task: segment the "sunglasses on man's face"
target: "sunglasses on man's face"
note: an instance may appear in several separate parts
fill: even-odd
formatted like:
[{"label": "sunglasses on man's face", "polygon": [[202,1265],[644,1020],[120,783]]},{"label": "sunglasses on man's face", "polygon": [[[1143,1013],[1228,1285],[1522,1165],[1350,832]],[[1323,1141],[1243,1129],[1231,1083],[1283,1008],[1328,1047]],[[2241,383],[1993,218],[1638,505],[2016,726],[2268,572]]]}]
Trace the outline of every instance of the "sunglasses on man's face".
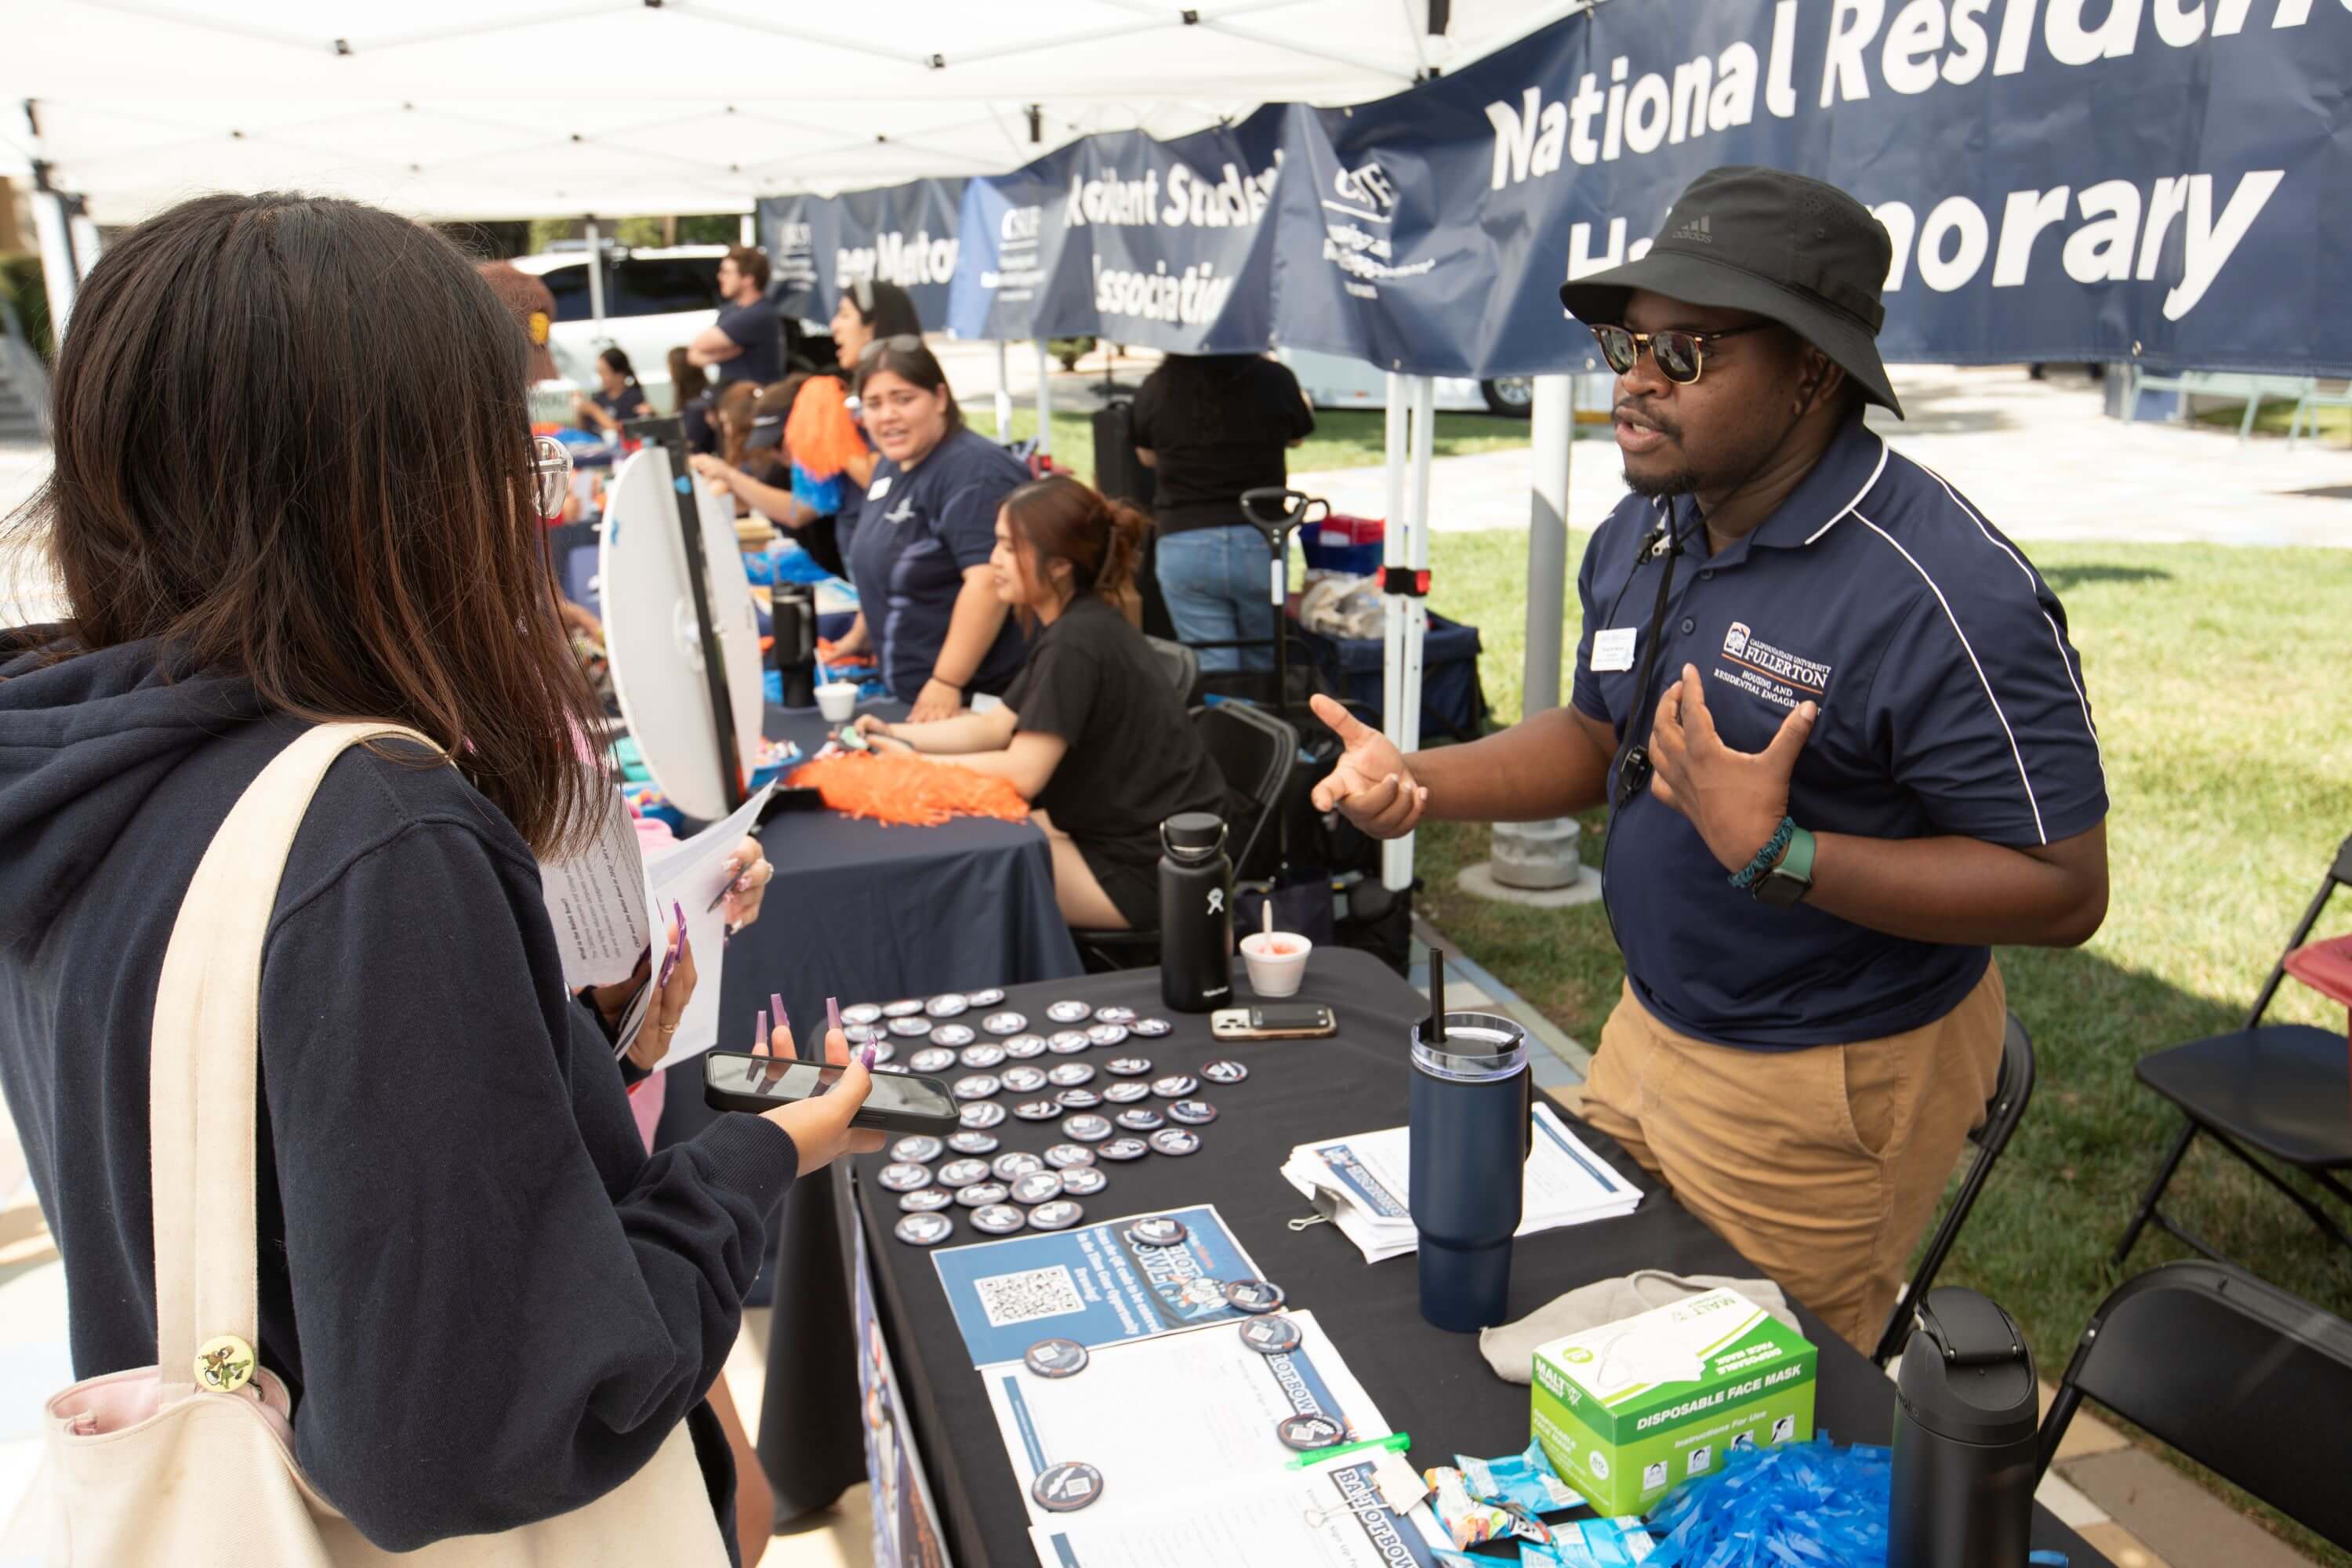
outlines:
[{"label": "sunglasses on man's face", "polygon": [[1702,374],[1706,349],[1709,343],[1759,330],[1770,323],[1760,321],[1745,326],[1703,333],[1672,329],[1652,333],[1636,333],[1621,325],[1594,325],[1591,327],[1607,362],[1618,375],[1630,374],[1645,347],[1663,375],[1678,385],[1697,383]]}]

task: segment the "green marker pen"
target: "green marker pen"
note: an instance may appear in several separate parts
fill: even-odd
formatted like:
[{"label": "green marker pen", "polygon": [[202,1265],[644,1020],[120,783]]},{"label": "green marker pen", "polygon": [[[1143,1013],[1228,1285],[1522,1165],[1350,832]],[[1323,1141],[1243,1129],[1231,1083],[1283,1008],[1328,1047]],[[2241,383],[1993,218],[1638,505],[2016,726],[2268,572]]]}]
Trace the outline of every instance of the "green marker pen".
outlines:
[{"label": "green marker pen", "polygon": [[1410,1433],[1398,1432],[1386,1436],[1299,1454],[1286,1462],[1286,1468],[1297,1469],[1341,1457],[1374,1450],[1384,1450],[1402,1454],[1410,1447]]}]

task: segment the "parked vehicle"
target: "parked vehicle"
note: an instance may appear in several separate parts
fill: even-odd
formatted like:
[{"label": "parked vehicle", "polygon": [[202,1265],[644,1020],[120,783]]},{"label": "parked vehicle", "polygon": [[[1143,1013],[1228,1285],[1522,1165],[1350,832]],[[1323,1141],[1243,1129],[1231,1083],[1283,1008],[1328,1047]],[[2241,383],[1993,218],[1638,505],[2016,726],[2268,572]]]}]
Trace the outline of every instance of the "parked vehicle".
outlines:
[{"label": "parked vehicle", "polygon": [[[1318,408],[1384,408],[1386,405],[1386,373],[1368,361],[1317,351],[1285,346],[1275,351],[1278,359],[1291,367],[1310,402]],[[1483,380],[1465,377],[1434,377],[1434,409],[1446,412],[1487,412],[1505,417],[1529,418],[1533,401],[1532,377],[1512,376]],[[1611,378],[1605,375],[1580,377],[1574,403],[1580,417],[1596,409],[1606,416]]]}]

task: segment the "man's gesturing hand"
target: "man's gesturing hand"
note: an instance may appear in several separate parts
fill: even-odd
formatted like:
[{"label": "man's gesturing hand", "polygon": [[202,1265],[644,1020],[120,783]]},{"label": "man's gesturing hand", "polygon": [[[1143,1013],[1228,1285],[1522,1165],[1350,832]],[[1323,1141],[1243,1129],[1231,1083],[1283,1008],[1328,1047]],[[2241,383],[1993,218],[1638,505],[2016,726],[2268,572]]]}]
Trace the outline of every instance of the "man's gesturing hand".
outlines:
[{"label": "man's gesturing hand", "polygon": [[1365,833],[1380,838],[1400,837],[1413,831],[1425,805],[1428,792],[1415,781],[1401,752],[1381,733],[1365,726],[1331,698],[1318,693],[1310,700],[1314,713],[1342,740],[1344,750],[1331,773],[1315,786],[1310,799],[1318,811],[1339,810]]},{"label": "man's gesturing hand", "polygon": [[1743,753],[1724,744],[1706,709],[1701,677],[1694,666],[1685,665],[1680,681],[1662,694],[1648,747],[1654,765],[1650,792],[1690,820],[1718,861],[1731,873],[1744,869],[1777,830],[1788,809],[1789,785],[1794,764],[1809,736],[1818,711],[1812,702],[1802,702],[1789,714],[1764,752]]}]

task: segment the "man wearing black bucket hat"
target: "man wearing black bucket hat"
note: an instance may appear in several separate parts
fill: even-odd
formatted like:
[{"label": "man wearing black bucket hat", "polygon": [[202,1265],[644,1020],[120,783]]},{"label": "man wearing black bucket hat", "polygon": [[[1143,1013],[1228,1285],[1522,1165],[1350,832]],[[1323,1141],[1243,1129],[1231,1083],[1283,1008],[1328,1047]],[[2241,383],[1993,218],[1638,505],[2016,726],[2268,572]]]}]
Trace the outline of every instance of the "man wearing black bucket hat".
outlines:
[{"label": "man wearing black bucket hat", "polygon": [[1571,703],[1473,744],[1405,755],[1318,698],[1348,747],[1315,799],[1382,837],[1409,832],[1419,817],[1531,821],[1612,806],[1604,858],[1606,904],[1628,971],[1585,1089],[1584,1114],[1847,1339],[1867,1350],[1883,1327],[1909,1254],[1998,1078],[2006,1004],[1992,943],[2078,945],[2105,912],[2105,789],[2095,731],[2062,605],[2018,550],[1939,477],[1890,449],[1862,420],[1868,403],[1902,414],[1875,345],[1890,240],[1868,210],[1835,187],[1780,171],[1730,166],[1700,175],[1677,200],[1646,255],[1560,289],[1616,372],[1615,431],[1631,494],[1592,536],[1579,577],[1583,620]]}]

